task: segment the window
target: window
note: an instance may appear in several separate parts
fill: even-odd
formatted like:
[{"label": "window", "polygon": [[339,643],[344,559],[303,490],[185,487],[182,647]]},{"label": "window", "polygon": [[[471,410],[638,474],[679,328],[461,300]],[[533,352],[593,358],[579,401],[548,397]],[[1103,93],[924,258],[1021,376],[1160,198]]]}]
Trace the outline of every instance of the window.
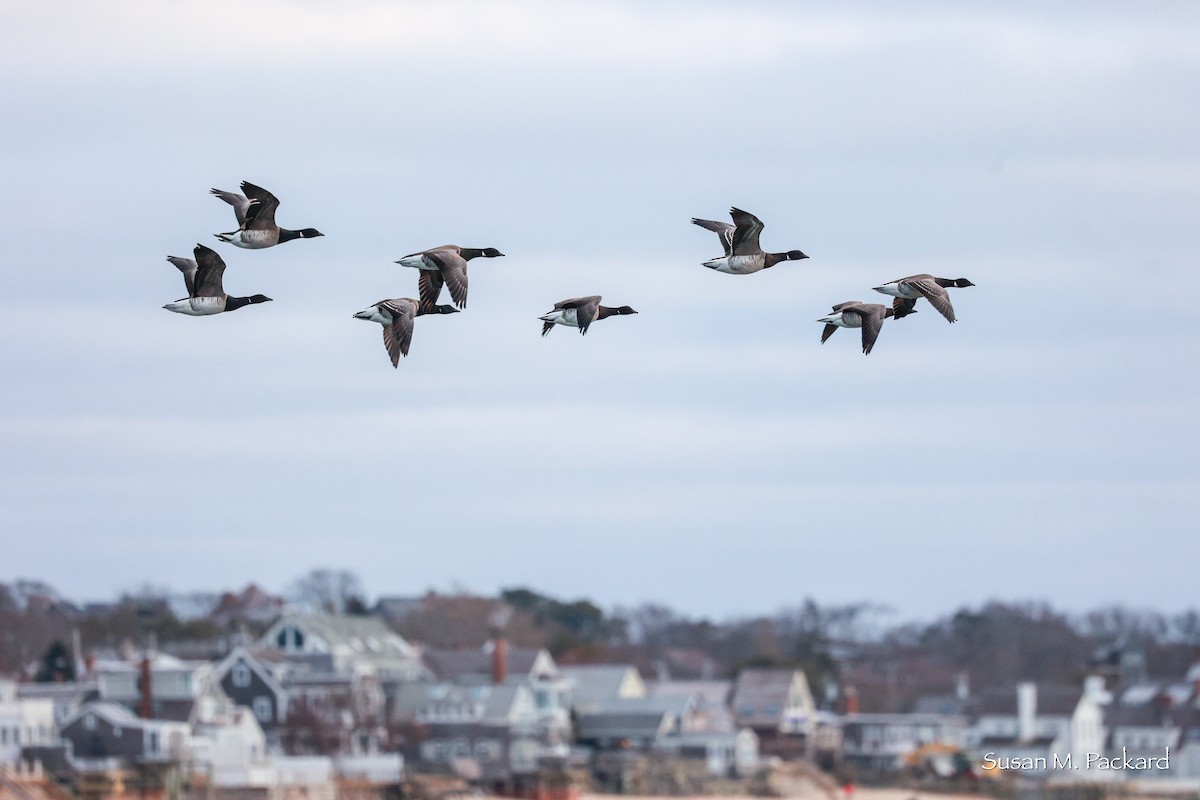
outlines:
[{"label": "window", "polygon": [[83,727],[90,732],[96,729],[97,723],[95,715],[91,714],[86,714],[83,721]]},{"label": "window", "polygon": [[234,667],[232,671],[232,682],[235,687],[240,688],[248,688],[251,684],[251,669],[244,663],[239,661]]},{"label": "window", "polygon": [[147,749],[149,753],[157,753],[159,749],[159,738],[158,733],[154,731],[148,732]]},{"label": "window", "polygon": [[254,698],[252,707],[256,718],[261,722],[268,722],[272,721],[273,713],[272,703],[269,697],[261,695]]},{"label": "window", "polygon": [[293,626],[289,625],[280,630],[276,637],[276,641],[279,648],[288,651],[302,650],[304,644],[305,638],[302,632]]}]

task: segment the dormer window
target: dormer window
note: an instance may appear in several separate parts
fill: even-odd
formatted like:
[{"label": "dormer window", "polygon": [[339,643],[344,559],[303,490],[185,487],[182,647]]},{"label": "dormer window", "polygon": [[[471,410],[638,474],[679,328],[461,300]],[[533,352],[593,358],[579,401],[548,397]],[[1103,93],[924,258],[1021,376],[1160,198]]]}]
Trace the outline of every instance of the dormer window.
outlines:
[{"label": "dormer window", "polygon": [[287,651],[297,651],[303,648],[305,640],[303,633],[293,625],[287,625],[280,630],[276,637],[277,646],[281,649]]}]

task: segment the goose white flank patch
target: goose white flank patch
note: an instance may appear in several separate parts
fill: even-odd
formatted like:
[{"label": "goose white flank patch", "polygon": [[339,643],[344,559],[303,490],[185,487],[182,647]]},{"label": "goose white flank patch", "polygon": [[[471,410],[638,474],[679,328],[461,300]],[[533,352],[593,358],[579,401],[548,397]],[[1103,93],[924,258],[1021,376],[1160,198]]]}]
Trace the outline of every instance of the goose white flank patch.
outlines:
[{"label": "goose white flank patch", "polygon": [[952,324],[957,321],[947,290],[949,287],[962,288],[976,285],[964,278],[950,279],[937,277],[927,274],[919,274],[895,280],[874,288],[875,291],[897,298],[893,301],[894,316],[898,319],[913,313],[916,301],[923,297]]},{"label": "goose white flank patch", "polygon": [[394,263],[420,270],[419,277],[419,290],[421,303],[436,305],[443,285],[448,285],[452,301],[461,309],[466,306],[468,285],[467,273],[468,261],[478,257],[490,258],[503,257],[503,253],[495,248],[468,248],[455,245],[447,245],[406,255]]},{"label": "goose white flank patch", "polygon": [[546,336],[556,324],[578,328],[581,335],[586,334],[590,324],[596,320],[616,315],[629,315],[638,313],[629,306],[609,307],[600,304],[602,297],[598,295],[578,298],[572,298],[556,303],[551,311],[539,317],[543,322],[542,336]]},{"label": "goose white flank patch", "polygon": [[280,202],[271,192],[243,180],[241,187],[243,195],[211,188],[211,193],[233,206],[239,227],[236,231],[213,234],[220,240],[245,249],[262,249],[299,238],[316,238],[324,235],[314,228],[294,230],[279,227],[275,221],[275,214]]},{"label": "goose white flank patch", "polygon": [[865,355],[870,353],[880,332],[885,319],[894,315],[893,310],[881,304],[869,304],[856,301],[847,301],[833,306],[833,313],[816,321],[825,323],[821,338],[822,345],[833,335],[839,327],[852,328],[862,328],[862,350]]},{"label": "goose white flank patch", "polygon": [[400,358],[408,355],[412,337],[415,317],[428,314],[442,314],[457,313],[458,310],[448,305],[423,304],[411,298],[395,298],[380,301],[353,315],[354,318],[381,324],[383,328],[383,340],[393,366],[397,368]]},{"label": "goose white flank patch", "polygon": [[809,257],[798,249],[780,253],[766,253],[760,248],[759,237],[764,225],[756,216],[735,207],[730,212],[734,224],[695,218],[691,219],[694,224],[717,233],[724,247],[724,256],[707,261],[702,264],[719,272],[741,275],[754,273],[771,267],[783,261],[804,259]]},{"label": "goose white flank patch", "polygon": [[170,255],[166,259],[182,272],[189,297],[162,306],[167,310],[193,316],[206,316],[236,310],[247,305],[268,302],[272,299],[259,293],[248,297],[231,297],[223,291],[223,276],[225,264],[218,254],[210,248],[198,244],[194,249],[194,260]]}]

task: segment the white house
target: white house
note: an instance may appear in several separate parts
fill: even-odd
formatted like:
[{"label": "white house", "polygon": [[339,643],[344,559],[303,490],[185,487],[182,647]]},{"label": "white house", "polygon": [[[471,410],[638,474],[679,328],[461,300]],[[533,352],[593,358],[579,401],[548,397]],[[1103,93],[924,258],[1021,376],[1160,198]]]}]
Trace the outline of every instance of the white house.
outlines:
[{"label": "white house", "polygon": [[12,681],[0,679],[0,764],[17,764],[21,750],[25,746],[50,746],[58,741],[53,701],[45,699],[19,698],[16,684]]},{"label": "white house", "polygon": [[333,672],[344,674],[372,674],[382,682],[418,680],[428,674],[421,661],[419,652],[377,618],[339,615],[326,615],[289,613],[274,623],[259,640],[260,646],[276,648],[289,656],[319,655],[330,656]]},{"label": "white house", "polygon": [[[1082,687],[1039,686],[1031,682],[1019,684],[1013,689],[983,692],[978,715],[969,737],[977,760],[986,769],[994,768],[1028,775],[1056,777],[1063,780],[1096,778],[1098,772],[1086,770],[1089,754],[1104,753],[1105,729],[1103,722],[1103,706],[1109,699],[1100,678],[1088,678]],[[1071,769],[1062,768],[1069,763]]]}]

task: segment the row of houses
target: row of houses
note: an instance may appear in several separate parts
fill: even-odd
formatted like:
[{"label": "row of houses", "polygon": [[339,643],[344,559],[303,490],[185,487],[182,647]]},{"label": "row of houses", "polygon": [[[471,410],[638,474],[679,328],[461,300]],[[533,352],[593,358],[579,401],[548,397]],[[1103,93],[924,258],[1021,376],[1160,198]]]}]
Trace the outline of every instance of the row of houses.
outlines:
[{"label": "row of houses", "polygon": [[1006,774],[1065,782],[1154,782],[1161,788],[1170,782],[1193,791],[1200,789],[1200,667],[1193,668],[1183,680],[1141,681],[1109,687],[1102,676],[1089,676],[1078,686],[1038,685],[1029,681],[1007,689],[989,689],[975,695],[924,698],[912,714],[849,714],[842,718],[842,757],[849,765],[875,772],[922,770],[945,776],[969,770],[975,775]]},{"label": "row of houses", "polygon": [[[733,680],[646,680],[632,665],[558,665],[546,650],[512,647],[499,636],[478,649],[454,650],[415,647],[373,617],[284,614],[257,640],[238,643],[220,661],[186,660],[158,652],[112,654],[78,664],[79,682],[54,684],[0,682],[0,764],[35,758],[77,774],[118,765],[175,765],[184,780],[221,788],[278,786],[295,780],[324,787],[341,778],[396,784],[405,769],[459,777],[498,791],[521,792],[551,771],[595,762],[598,755],[617,753],[663,762],[686,762],[715,779],[749,778],[769,759],[804,759],[834,769],[883,774],[917,770],[944,777],[989,772],[1057,778],[1200,780],[1200,671],[1177,683],[1136,683],[1110,688],[1098,676],[1077,687],[1023,685],[971,694],[963,683],[953,696],[924,698],[912,714],[837,713],[817,707],[803,672],[789,669],[746,669]],[[1159,760],[1128,768],[1130,754],[1144,759],[1169,755],[1168,769]]]}]

